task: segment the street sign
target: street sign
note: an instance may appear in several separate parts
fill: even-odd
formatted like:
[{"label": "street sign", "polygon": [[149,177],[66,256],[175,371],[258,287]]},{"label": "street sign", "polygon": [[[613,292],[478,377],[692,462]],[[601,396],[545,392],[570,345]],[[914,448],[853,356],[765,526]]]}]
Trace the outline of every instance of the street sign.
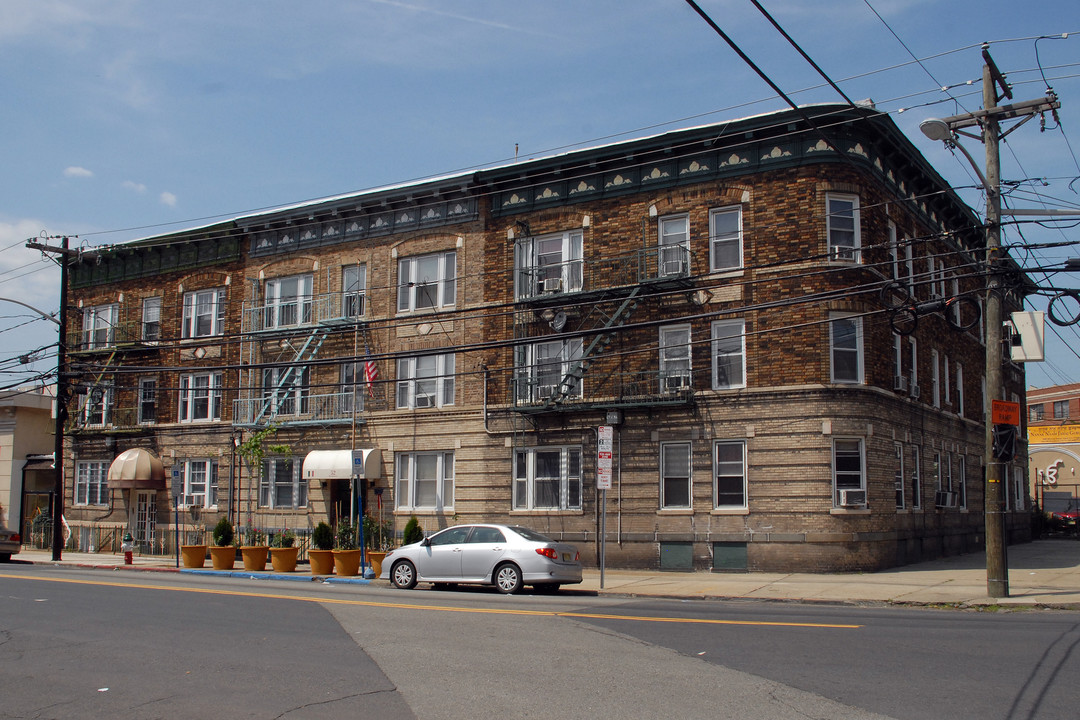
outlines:
[{"label": "street sign", "polygon": [[1020,403],[992,400],[992,424],[1013,425],[1020,426]]},{"label": "street sign", "polygon": [[613,426],[599,426],[598,431],[597,486],[601,490],[607,490],[612,488],[613,442]]}]

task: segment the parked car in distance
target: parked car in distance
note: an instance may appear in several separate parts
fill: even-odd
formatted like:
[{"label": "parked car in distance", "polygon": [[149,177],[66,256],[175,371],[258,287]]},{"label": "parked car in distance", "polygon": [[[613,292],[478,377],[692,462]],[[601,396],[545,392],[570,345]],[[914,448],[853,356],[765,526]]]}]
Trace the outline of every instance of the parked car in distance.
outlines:
[{"label": "parked car in distance", "polygon": [[1051,512],[1051,518],[1067,526],[1075,526],[1080,515],[1080,511],[1076,510],[1066,510],[1058,512]]},{"label": "parked car in distance", "polygon": [[399,589],[412,589],[418,582],[492,585],[505,594],[516,593],[525,584],[541,590],[555,591],[560,585],[582,583],[582,567],[578,548],[572,544],[557,542],[526,527],[489,524],[472,524],[447,528],[420,541],[389,552],[383,560],[381,578],[388,579]]},{"label": "parked car in distance", "polygon": [[21,539],[20,534],[1,525],[0,526],[0,562],[5,562],[9,561],[12,555],[18,553],[21,549]]}]

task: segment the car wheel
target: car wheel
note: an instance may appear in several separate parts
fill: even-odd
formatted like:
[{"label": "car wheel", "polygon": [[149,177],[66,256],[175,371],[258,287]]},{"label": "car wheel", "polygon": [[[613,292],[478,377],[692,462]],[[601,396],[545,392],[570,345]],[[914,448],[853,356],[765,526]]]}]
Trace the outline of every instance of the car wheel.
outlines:
[{"label": "car wheel", "polygon": [[522,586],[522,578],[520,570],[516,565],[510,563],[506,563],[496,568],[494,575],[495,584],[500,593],[507,594],[512,594],[520,590]]},{"label": "car wheel", "polygon": [[395,587],[406,590],[414,588],[417,583],[416,569],[411,562],[403,560],[396,563],[392,566],[390,577],[392,582]]},{"label": "car wheel", "polygon": [[0,563],[5,563],[9,562],[11,557],[11,553],[0,553]]}]

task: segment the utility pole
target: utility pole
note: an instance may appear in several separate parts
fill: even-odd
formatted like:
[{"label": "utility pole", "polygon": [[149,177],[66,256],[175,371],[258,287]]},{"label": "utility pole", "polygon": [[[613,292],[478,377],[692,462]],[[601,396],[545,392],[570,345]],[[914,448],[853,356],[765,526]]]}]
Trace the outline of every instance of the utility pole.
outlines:
[{"label": "utility pole", "polygon": [[[988,595],[994,599],[1009,596],[1007,557],[1005,499],[1006,461],[995,456],[991,407],[1003,399],[1002,293],[1001,214],[999,143],[1002,138],[1038,114],[1058,109],[1061,105],[1049,87],[1046,98],[1001,106],[997,103],[1003,98],[1012,99],[1012,90],[989,54],[987,45],[983,45],[983,110],[939,119],[926,119],[919,126],[930,140],[943,140],[949,148],[960,148],[981,180],[986,197],[986,245],[985,249],[986,297],[985,322],[986,326],[985,373],[987,393],[984,463],[985,470],[984,521]],[[981,140],[985,146],[985,175],[959,141],[958,134]],[[1005,133],[1000,133],[1000,120],[1024,118]],[[965,132],[963,128],[977,126],[981,129],[981,136]]]}]

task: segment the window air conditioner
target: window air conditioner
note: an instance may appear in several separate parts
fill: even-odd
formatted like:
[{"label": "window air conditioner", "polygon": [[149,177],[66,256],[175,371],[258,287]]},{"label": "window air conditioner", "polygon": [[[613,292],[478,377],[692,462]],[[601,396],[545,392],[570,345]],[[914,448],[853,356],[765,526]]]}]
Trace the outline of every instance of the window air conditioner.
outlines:
[{"label": "window air conditioner", "polygon": [[844,489],[839,490],[840,507],[864,507],[867,503],[867,490]]},{"label": "window air conditioner", "polygon": [[690,377],[686,375],[674,375],[665,377],[664,382],[665,390],[670,393],[677,393],[690,386]]},{"label": "window air conditioner", "polygon": [[902,375],[898,375],[894,377],[894,390],[905,392],[908,390],[908,378]]},{"label": "window air conditioner", "polygon": [[417,394],[414,399],[414,407],[421,408],[432,407],[434,404],[434,399],[432,395],[428,394]]},{"label": "window air conditioner", "polygon": [[548,278],[544,278],[541,283],[542,293],[555,293],[561,291],[562,277],[550,277]]},{"label": "window air conditioner", "polygon": [[910,397],[917,400],[920,396],[920,387],[916,384],[912,384],[909,391]]},{"label": "window air conditioner", "polygon": [[957,493],[953,491],[937,491],[935,494],[935,507],[940,508],[955,508],[957,505]]},{"label": "window air conditioner", "polygon": [[556,394],[558,386],[556,385],[541,385],[537,387],[537,394],[538,398],[543,399],[552,397]]},{"label": "window air conditioner", "polygon": [[686,274],[685,263],[680,259],[674,260],[666,260],[661,263],[661,276],[676,276]]}]

